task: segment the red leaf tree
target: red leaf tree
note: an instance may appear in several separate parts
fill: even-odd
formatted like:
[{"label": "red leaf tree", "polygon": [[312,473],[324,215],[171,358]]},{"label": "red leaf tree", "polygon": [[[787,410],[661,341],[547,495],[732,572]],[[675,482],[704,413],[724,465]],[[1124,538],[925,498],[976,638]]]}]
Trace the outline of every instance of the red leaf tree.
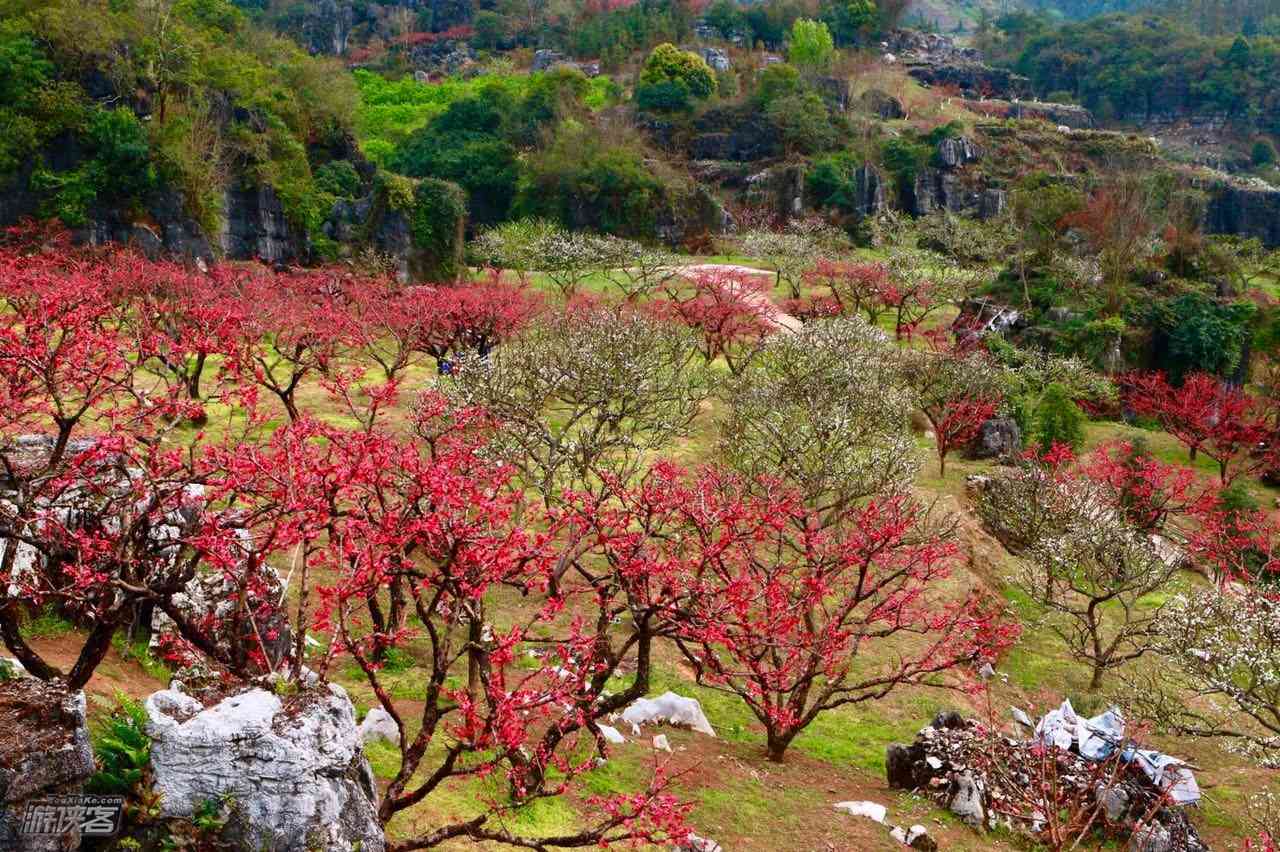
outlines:
[{"label": "red leaf tree", "polygon": [[1127,375],[1124,382],[1126,403],[1138,414],[1154,417],[1162,427],[1186,447],[1193,461],[1200,451],[1218,463],[1221,481],[1226,485],[1239,475],[1256,472],[1272,464],[1271,452],[1260,452],[1264,445],[1274,443],[1262,405],[1242,390],[1227,385],[1214,376],[1202,373],[1191,374],[1181,386],[1171,386],[1161,373]]},{"label": "red leaf tree", "polygon": [[[677,642],[702,683],[740,696],[766,730],[768,758],[779,762],[796,736],[826,710],[877,699],[906,684],[941,683],[942,675],[997,654],[1013,635],[977,597],[951,604],[938,597],[935,586],[948,575],[956,550],[946,530],[931,526],[922,509],[906,498],[889,498],[846,510],[838,520],[820,519],[794,491],[769,480],[750,483],[711,468],[692,476],[673,466],[661,465],[653,471],[652,511],[659,522],[649,540],[652,560],[671,567],[682,599],[672,615]],[[915,638],[910,651],[903,651],[899,639]],[[894,654],[881,657],[877,649],[893,644]]]},{"label": "red leaf tree", "polygon": [[667,298],[650,302],[651,309],[660,316],[674,319],[696,332],[699,351],[708,364],[721,356],[735,375],[741,372],[758,344],[775,326],[771,319],[776,310],[769,299],[770,285],[768,279],[731,272],[699,270],[673,281],[667,288]]}]

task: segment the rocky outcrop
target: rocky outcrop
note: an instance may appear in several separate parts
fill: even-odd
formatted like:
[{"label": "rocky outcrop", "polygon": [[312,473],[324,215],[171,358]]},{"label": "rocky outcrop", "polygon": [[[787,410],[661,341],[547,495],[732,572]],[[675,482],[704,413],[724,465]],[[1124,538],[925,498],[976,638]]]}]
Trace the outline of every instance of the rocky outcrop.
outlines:
[{"label": "rocky outcrop", "polygon": [[155,693],[146,700],[152,748],[153,785],[165,818],[189,818],[204,801],[230,795],[234,805],[224,836],[239,848],[270,848],[279,852],[305,852],[316,848],[339,852],[381,852],[386,846],[376,815],[377,787],[363,750],[352,704],[343,689],[331,684],[288,697],[287,704],[276,694],[256,688],[227,697],[209,707],[176,688]]},{"label": "rocky outcrop", "polygon": [[901,187],[901,206],[907,212],[915,216],[925,216],[942,210],[955,214],[984,219],[999,215],[1006,207],[1005,191],[984,186],[979,178],[976,183],[970,177],[953,170],[928,167],[919,170],[912,182]]},{"label": "rocky outcrop", "polygon": [[782,151],[781,135],[775,125],[759,111],[746,107],[712,108],[697,118],[694,124],[695,133],[690,146],[689,155],[696,160],[723,160],[739,162],[750,162],[777,157]]},{"label": "rocky outcrop", "polygon": [[313,53],[340,56],[346,53],[350,36],[355,22],[354,3],[350,0],[316,0],[303,6],[306,15],[302,30],[307,48]]},{"label": "rocky outcrop", "polygon": [[878,89],[871,88],[864,92],[859,99],[861,106],[869,113],[885,120],[894,120],[906,118],[906,112],[901,100]]},{"label": "rocky outcrop", "polygon": [[1075,130],[1096,128],[1096,123],[1091,112],[1083,106],[1034,101],[1017,101],[1010,104],[1006,117],[1018,119],[1036,119]]},{"label": "rocky outcrop", "polygon": [[786,219],[801,215],[804,210],[804,169],[800,166],[784,164],[760,171],[747,178],[745,197],[748,204],[755,207],[772,209],[779,218]]},{"label": "rocky outcrop", "polygon": [[726,72],[732,70],[732,62],[727,52],[719,48],[705,46],[698,49],[698,53],[712,70],[720,72]]},{"label": "rocky outcrop", "polygon": [[59,834],[33,835],[21,832],[21,818],[29,803],[47,796],[79,793],[96,768],[86,722],[86,700],[83,692],[69,692],[57,682],[46,682],[24,677],[0,682],[0,849],[30,852],[67,852],[80,848],[80,834],[78,825]]},{"label": "rocky outcrop", "polygon": [[287,217],[281,200],[275,191],[267,185],[233,187],[226,192],[224,225],[219,240],[223,255],[229,259],[242,260],[259,260],[266,263],[291,263],[306,259],[308,251],[306,240],[295,231]]},{"label": "rocky outcrop", "polygon": [[966,97],[1019,98],[1029,94],[1031,90],[1030,80],[1007,69],[993,67],[978,61],[941,61],[924,60],[903,62],[903,67],[910,76],[922,83],[932,86],[945,86],[954,88]]},{"label": "rocky outcrop", "polygon": [[983,155],[982,148],[971,139],[967,137],[952,137],[943,139],[938,145],[936,152],[936,158],[943,169],[955,169],[980,160]]},{"label": "rocky outcrop", "polygon": [[1017,422],[1009,417],[995,417],[987,420],[982,424],[977,435],[967,449],[966,456],[973,459],[1006,458],[1016,454],[1022,450],[1022,434]]},{"label": "rocky outcrop", "polygon": [[1222,175],[1206,187],[1209,199],[1205,209],[1204,226],[1206,232],[1256,238],[1269,247],[1280,247],[1280,189],[1259,180],[1232,179]]}]

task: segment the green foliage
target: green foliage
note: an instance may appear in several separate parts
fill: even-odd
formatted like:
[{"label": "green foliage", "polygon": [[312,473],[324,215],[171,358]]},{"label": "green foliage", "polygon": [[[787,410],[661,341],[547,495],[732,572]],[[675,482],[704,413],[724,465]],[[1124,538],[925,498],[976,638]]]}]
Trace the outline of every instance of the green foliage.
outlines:
[{"label": "green foliage", "polygon": [[876,25],[879,14],[876,3],[872,0],[831,0],[823,3],[821,17],[828,24],[837,44],[844,45],[857,44]]},{"label": "green foliage", "polygon": [[[528,75],[483,74],[470,79],[450,78],[438,83],[421,83],[408,76],[394,81],[370,71],[356,69],[353,76],[360,93],[360,104],[356,116],[356,129],[362,150],[369,159],[385,167],[393,160],[402,144],[457,100],[474,97],[518,105],[518,112],[506,117],[502,130],[513,144],[525,147],[536,138],[537,130],[554,118],[579,108],[596,111],[616,102],[620,94],[616,83],[605,75],[590,79],[571,69],[560,69]],[[555,115],[548,115],[548,109],[554,109]]]},{"label": "green foliage", "polygon": [[803,18],[795,21],[791,30],[788,48],[788,61],[798,68],[812,72],[824,71],[830,68],[835,60],[836,54],[833,37],[826,23]]},{"label": "green foliage", "polygon": [[1019,73],[1029,76],[1038,93],[1064,92],[1105,119],[1141,118],[1154,110],[1169,109],[1166,93],[1175,85],[1181,94],[1177,108],[1192,112],[1219,112],[1257,123],[1265,132],[1280,133],[1280,40],[1264,36],[1246,40],[1238,37],[1201,35],[1169,18],[1146,15],[1109,15],[1054,27],[1041,17],[1009,15],[996,22],[1002,33],[990,41]]},{"label": "green foliage", "polygon": [[848,212],[856,212],[859,196],[856,174],[863,164],[855,155],[847,151],[842,151],[816,161],[806,176],[806,183],[808,191],[815,204],[821,207],[832,207]]},{"label": "green foliage", "polygon": [[429,178],[420,181],[415,188],[413,206],[410,218],[410,229],[414,245],[425,255],[425,267],[418,271],[420,276],[432,280],[450,280],[458,276],[461,245],[467,210],[465,192],[455,184],[440,180]]},{"label": "green foliage", "polygon": [[927,145],[902,136],[889,138],[882,145],[881,154],[883,163],[887,171],[894,176],[900,186],[912,183],[920,170],[926,166],[933,150]]},{"label": "green foliage", "polygon": [[433,177],[456,182],[468,191],[472,218],[478,223],[489,224],[504,218],[515,192],[519,171],[516,148],[500,135],[504,118],[511,105],[502,99],[472,96],[455,101],[425,127],[411,136],[397,152],[391,164],[397,170],[415,177]]},{"label": "green foliage", "polygon": [[513,210],[514,216],[550,219],[570,228],[590,228],[622,236],[651,237],[660,211],[670,206],[669,186],[654,170],[640,149],[624,144],[609,144],[591,129],[580,125],[566,124],[548,147],[528,158]]},{"label": "green foliage", "polygon": [[802,91],[803,87],[800,80],[800,72],[793,66],[782,62],[767,66],[760,74],[755,94],[756,102],[762,107],[766,107],[776,99],[798,94]]},{"label": "green foliage", "polygon": [[315,171],[315,182],[318,190],[339,198],[355,198],[361,195],[363,190],[363,183],[353,164],[346,160],[337,160],[323,165]]},{"label": "green foliage", "polygon": [[814,154],[835,147],[839,141],[838,130],[822,97],[813,92],[803,92],[772,100],[765,111],[766,116],[781,132],[784,143],[789,150],[805,154]]},{"label": "green foliage", "polygon": [[1167,349],[1162,366],[1176,382],[1190,372],[1203,371],[1227,377],[1238,368],[1257,313],[1256,306],[1247,302],[1221,303],[1201,293],[1193,292],[1184,294],[1157,308],[1154,322],[1167,338]]},{"label": "green foliage", "polygon": [[116,709],[101,720],[93,733],[92,744],[98,770],[88,783],[87,789],[93,793],[127,795],[134,792],[144,781],[150,761],[151,740],[146,731],[148,717],[144,705],[118,693]]},{"label": "green foliage", "polygon": [[636,87],[634,96],[637,109],[652,112],[681,112],[689,110],[693,105],[689,90],[681,81],[669,80],[654,84],[642,84]]},{"label": "green foliage", "polygon": [[744,32],[748,29],[746,17],[739,5],[733,0],[716,0],[706,8],[703,18],[707,25],[713,28],[723,38],[728,39],[739,33]]},{"label": "green foliage", "polygon": [[1064,385],[1056,382],[1047,385],[1036,409],[1035,439],[1042,447],[1047,448],[1055,444],[1062,444],[1077,450],[1082,444],[1084,439],[1084,415]]},{"label": "green foliage", "polygon": [[1275,146],[1270,140],[1264,139],[1258,139],[1253,145],[1251,151],[1251,161],[1254,166],[1261,167],[1273,165],[1277,159],[1277,154]]},{"label": "green foliage", "polygon": [[715,75],[703,59],[697,54],[682,50],[669,42],[657,46],[649,55],[640,74],[639,86],[653,86],[665,83],[677,83],[687,89],[690,97],[697,100],[704,100],[715,94],[717,85]]}]

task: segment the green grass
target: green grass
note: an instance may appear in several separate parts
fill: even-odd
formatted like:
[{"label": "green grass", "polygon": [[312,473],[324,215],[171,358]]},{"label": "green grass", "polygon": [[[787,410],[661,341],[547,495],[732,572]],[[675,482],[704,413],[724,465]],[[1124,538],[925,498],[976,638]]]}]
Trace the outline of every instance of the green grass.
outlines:
[{"label": "green grass", "polygon": [[19,628],[20,635],[26,640],[54,638],[75,631],[75,626],[72,622],[56,612],[52,607],[45,607],[37,614],[28,617]]}]

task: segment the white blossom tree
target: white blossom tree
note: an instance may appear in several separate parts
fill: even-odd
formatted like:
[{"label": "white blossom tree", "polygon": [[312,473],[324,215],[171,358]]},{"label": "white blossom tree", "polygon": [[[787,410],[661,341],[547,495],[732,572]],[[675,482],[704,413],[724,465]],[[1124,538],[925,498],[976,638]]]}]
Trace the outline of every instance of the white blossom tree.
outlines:
[{"label": "white blossom tree", "polygon": [[746,369],[723,388],[728,410],[720,425],[720,450],[731,465],[750,476],[778,475],[798,489],[808,505],[824,515],[838,514],[859,499],[873,495],[903,492],[921,465],[908,421],[914,400],[899,374],[894,347],[886,335],[855,316],[807,323],[797,334],[771,336]]}]

